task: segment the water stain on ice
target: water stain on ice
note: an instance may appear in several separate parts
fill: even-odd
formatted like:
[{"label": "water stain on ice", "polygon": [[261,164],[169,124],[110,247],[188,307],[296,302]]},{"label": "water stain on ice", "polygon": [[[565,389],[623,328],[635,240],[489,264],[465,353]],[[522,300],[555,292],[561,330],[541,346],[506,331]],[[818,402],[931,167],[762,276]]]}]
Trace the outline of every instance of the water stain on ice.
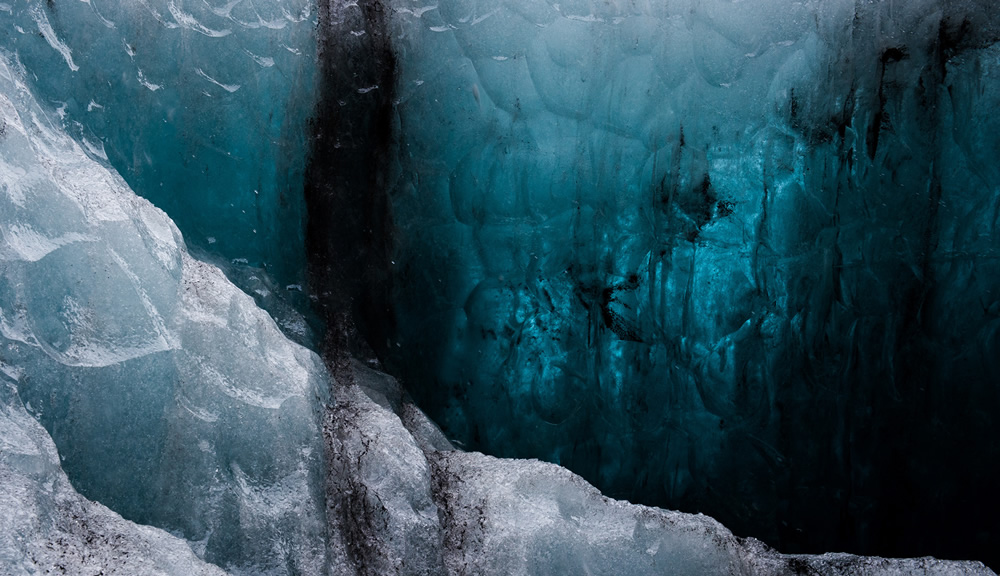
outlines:
[{"label": "water stain on ice", "polygon": [[162,85],[151,83],[145,76],[142,70],[138,68],[137,78],[141,85],[154,92],[162,88]]},{"label": "water stain on ice", "polygon": [[233,8],[242,2],[244,0],[231,0],[231,1],[221,6],[213,6],[210,2],[206,2],[212,12],[221,17],[230,18]]},{"label": "water stain on ice", "polygon": [[476,18],[472,20],[470,26],[475,26],[479,24],[498,13],[500,10],[500,8],[497,8],[484,15]]},{"label": "water stain on ice", "polygon": [[217,413],[211,411],[199,406],[194,406],[189,399],[182,395],[178,395],[177,400],[178,405],[188,412],[193,416],[198,419],[205,422],[212,423],[217,422],[219,417]]},{"label": "water stain on ice", "polygon": [[244,49],[244,52],[248,55],[259,65],[264,68],[268,68],[274,66],[274,59],[270,57],[265,57],[259,56],[248,50]]},{"label": "water stain on ice", "polygon": [[396,12],[401,13],[410,14],[418,18],[422,17],[423,14],[431,10],[437,9],[439,5],[431,5],[417,8],[398,8]]},{"label": "water stain on ice", "polygon": [[256,22],[246,22],[234,19],[234,21],[243,27],[249,29],[256,29],[265,28],[275,30],[283,30],[288,23],[288,21],[283,19],[270,20],[266,20],[259,16],[258,13]]},{"label": "water stain on ice", "polygon": [[115,29],[116,27],[114,23],[103,16],[98,10],[95,4],[89,0],[80,0],[89,5],[100,22],[106,27],[110,29]]},{"label": "water stain on ice", "polygon": [[594,23],[605,22],[605,20],[596,16],[592,13],[587,15],[577,15],[567,14],[563,16],[567,19],[571,20],[589,23]]}]

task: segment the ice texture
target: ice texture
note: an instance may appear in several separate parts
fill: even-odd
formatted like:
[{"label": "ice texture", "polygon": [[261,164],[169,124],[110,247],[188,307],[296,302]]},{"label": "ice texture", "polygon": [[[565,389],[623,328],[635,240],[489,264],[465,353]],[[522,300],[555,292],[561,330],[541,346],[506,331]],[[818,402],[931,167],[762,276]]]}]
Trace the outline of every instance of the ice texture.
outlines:
[{"label": "ice texture", "polygon": [[[0,46],[11,52],[31,73],[32,87],[44,103],[57,109],[61,123],[91,157],[108,161],[135,191],[171,215],[191,247],[213,254],[241,269],[232,277],[273,312],[288,303],[302,312],[309,303],[302,291],[286,290],[287,285],[307,286],[305,271],[303,179],[310,134],[307,122],[314,109],[316,60],[315,7],[311,0],[254,1],[192,0],[100,0],[74,1],[16,0],[0,5]],[[279,317],[291,334],[302,333],[292,314]]]},{"label": "ice texture", "polygon": [[337,387],[337,407],[329,414],[326,427],[331,466],[330,481],[327,487],[329,524],[337,536],[333,545],[345,562],[335,574],[444,574],[442,534],[438,508],[432,494],[431,467],[418,441],[403,424],[397,413],[403,414],[402,393],[389,377],[357,365],[359,384]]},{"label": "ice texture", "polygon": [[[900,555],[939,552],[1000,560],[998,469],[1000,461],[1000,314],[997,228],[1000,211],[997,120],[1000,14],[988,0],[891,2],[686,0],[671,2],[392,0],[385,16],[397,75],[392,122],[398,137],[385,146],[394,245],[385,265],[392,282],[393,329],[371,340],[447,434],[469,447],[502,456],[536,457],[574,469],[609,495],[712,514],[734,529],[792,550],[846,549]],[[367,79],[343,89],[366,95]],[[344,43],[365,41],[340,28]]]},{"label": "ice texture", "polygon": [[340,539],[334,546],[347,561],[335,567],[334,574],[384,575],[389,574],[425,574],[521,576],[546,574],[788,576],[802,574],[888,576],[918,575],[993,575],[980,562],[949,562],[929,558],[896,560],[837,554],[814,556],[781,555],[753,538],[739,538],[708,516],[667,511],[610,499],[567,469],[535,460],[511,460],[455,450],[392,378],[355,363],[351,382],[336,385],[338,404],[327,420],[327,440],[336,482],[328,487],[332,525]]},{"label": "ice texture", "polygon": [[[89,65],[67,22],[54,23],[54,12],[87,8],[105,20],[111,7],[90,3],[0,3],[1,22],[24,37],[15,54],[0,52],[0,573],[313,575],[426,574],[719,574],[734,575],[937,574],[992,575],[981,563],[867,558],[844,554],[783,556],[754,539],[738,538],[710,517],[660,510],[608,498],[578,475],[550,462],[503,459],[458,450],[392,377],[342,357],[327,357],[342,378],[334,382],[318,356],[288,339],[268,315],[212,265],[191,257],[179,229],[165,213],[134,193],[83,131],[74,131],[42,87],[52,69],[31,60],[24,17],[33,23],[48,55],[75,75]],[[121,5],[164,16],[157,26],[217,39],[232,35],[201,13],[207,7],[221,17],[258,6],[238,1],[225,5],[167,3],[170,20],[149,1]],[[375,18],[427,18],[430,32],[447,36],[459,27],[442,24],[433,5],[412,5]],[[203,67],[194,76],[229,95],[243,88]],[[479,111],[491,104],[487,91],[476,83],[468,90]],[[382,163],[386,149],[352,152],[363,162]],[[457,19],[477,26],[499,14],[500,9]],[[380,2],[338,5],[344,11],[384,9]],[[573,11],[571,21],[595,24],[604,16]],[[359,96],[378,93],[383,87],[366,83],[350,89]],[[350,36],[385,35],[388,29],[371,28]],[[426,337],[439,338],[436,324],[428,323]],[[231,194],[240,197],[239,178],[233,178]],[[260,27],[280,26],[258,14]],[[368,184],[385,184],[386,170]],[[92,99],[89,112],[107,108]]]},{"label": "ice texture", "polygon": [[15,373],[9,365],[1,365],[0,370],[0,574],[7,576],[62,573],[82,576],[111,575],[131,576],[139,574],[154,576],[225,576],[225,571],[199,560],[186,541],[158,529],[131,523],[102,505],[86,500],[75,491],[61,468],[56,448],[48,434],[37,421],[26,412],[17,395]]},{"label": "ice texture", "polygon": [[189,540],[200,557],[234,571],[258,574],[321,574],[326,562],[322,485],[324,471],[320,417],[328,384],[322,363],[315,354],[285,338],[273,320],[216,268],[190,257],[176,225],[161,211],[133,193],[119,175],[91,157],[61,129],[58,117],[35,101],[25,81],[28,74],[5,57],[0,60],[0,366],[16,371],[17,391],[26,408],[46,427],[77,490],[133,521],[160,527]]}]

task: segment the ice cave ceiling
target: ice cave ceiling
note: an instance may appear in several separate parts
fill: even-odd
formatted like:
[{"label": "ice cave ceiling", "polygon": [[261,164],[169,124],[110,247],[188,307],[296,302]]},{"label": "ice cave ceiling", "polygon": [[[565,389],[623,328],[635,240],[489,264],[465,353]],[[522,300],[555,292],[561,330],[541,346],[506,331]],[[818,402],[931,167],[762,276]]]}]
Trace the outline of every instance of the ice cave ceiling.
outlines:
[{"label": "ice cave ceiling", "polygon": [[989,0],[320,0],[0,0],[0,573],[245,574],[992,574],[983,565],[927,559],[893,561],[822,552],[1000,562],[1000,120],[1000,13]]}]

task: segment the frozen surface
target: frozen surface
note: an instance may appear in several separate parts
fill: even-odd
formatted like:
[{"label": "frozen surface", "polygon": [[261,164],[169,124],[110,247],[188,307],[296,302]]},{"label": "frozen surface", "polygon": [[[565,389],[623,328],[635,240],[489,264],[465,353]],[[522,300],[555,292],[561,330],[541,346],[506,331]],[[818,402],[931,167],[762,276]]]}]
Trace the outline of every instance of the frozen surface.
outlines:
[{"label": "frozen surface", "polygon": [[405,574],[755,574],[844,573],[851,566],[872,566],[871,574],[896,574],[919,567],[927,574],[991,575],[981,564],[875,560],[850,557],[783,557],[753,540],[739,540],[710,517],[657,510],[608,499],[576,475],[555,465],[458,452],[392,378],[356,363],[348,366],[339,385],[330,382],[318,357],[283,337],[274,322],[215,268],[190,258],[173,223],[66,135],[32,98],[19,68],[0,59],[0,187],[0,527],[0,573],[22,575],[48,570],[82,574],[224,574],[212,562],[233,574],[372,575]]},{"label": "frozen surface", "polygon": [[[991,92],[981,82],[954,86],[949,96],[975,102],[937,119],[956,143],[929,168],[918,153],[927,147],[924,129],[882,133],[891,90],[875,93],[884,113],[846,172],[818,167],[841,158],[813,152],[859,131],[847,121],[826,132],[811,132],[827,114],[818,97],[782,97],[814,74],[805,55],[836,44],[873,21],[888,35],[898,15],[865,12],[857,20],[835,10],[795,4],[783,14],[797,22],[755,35],[710,3],[664,9],[603,5],[398,5],[350,37],[391,38],[398,59],[398,142],[376,136],[366,143],[410,148],[389,159],[389,147],[350,157],[392,166],[367,183],[390,185],[398,222],[399,269],[408,281],[397,295],[425,316],[404,318],[393,346],[411,355],[412,368],[445,370],[432,381],[451,386],[445,422],[471,443],[559,448],[565,461],[596,462],[613,488],[616,477],[634,479],[637,489],[699,494],[708,485],[725,512],[736,502],[769,521],[788,517],[771,499],[788,487],[825,494],[816,483],[837,472],[855,478],[860,496],[839,513],[851,516],[866,501],[866,468],[882,453],[870,448],[889,434],[861,427],[862,443],[813,471],[815,438],[793,436],[806,418],[831,438],[856,435],[865,410],[884,410],[880,390],[903,403],[920,388],[867,357],[835,384],[862,388],[838,395],[809,379],[816,405],[788,377],[798,370],[836,372],[827,342],[843,337],[835,328],[854,318],[847,351],[867,350],[879,327],[871,323],[898,304],[896,268],[973,288],[988,285],[990,259],[957,280],[945,273],[956,259],[904,261],[892,269],[857,265],[874,279],[868,292],[814,290],[843,275],[846,239],[855,234],[898,255],[907,245],[908,214],[892,233],[862,223],[859,230],[823,218],[839,211],[819,185],[807,200],[802,182],[844,179],[844,203],[964,157],[986,165]],[[341,357],[334,383],[316,355],[292,342],[222,271],[190,256],[180,231],[162,211],[134,194],[109,151],[131,139],[103,134],[80,116],[123,104],[106,122],[133,130],[249,125],[243,115],[257,99],[225,100],[250,91],[225,69],[244,56],[263,70],[279,68],[246,44],[218,44],[255,30],[288,30],[309,20],[287,3],[0,3],[9,54],[0,55],[0,573],[232,574],[993,574],[977,562],[781,555],[755,540],[738,538],[711,517],[658,510],[605,497],[576,473],[536,460],[511,460],[456,450],[392,378]],[[139,29],[154,55],[135,78],[142,90],[180,100],[199,82],[204,95],[230,103],[221,107],[187,105],[188,122],[130,108],[136,94],[83,104],[79,95],[133,90],[88,68],[116,36],[92,33],[94,21],[107,30]],[[188,135],[145,145],[173,180],[208,192],[177,217],[233,224],[225,237],[240,246],[240,218],[231,221],[218,197],[246,198],[245,176],[270,183],[274,149],[230,172],[171,165],[181,142],[205,143]],[[950,422],[948,409],[972,421],[956,434],[972,437],[990,427],[991,390],[978,385],[995,341],[987,338],[966,370],[970,377],[964,405],[949,404],[955,393],[923,399],[945,408],[934,419],[935,434]],[[715,130],[672,120],[665,102],[645,107],[624,97],[650,73],[664,93],[687,89],[675,118],[720,113],[719,133],[750,126],[736,144],[720,137],[718,149],[706,145]],[[954,50],[993,50],[954,40],[939,52],[881,51],[882,66],[919,58],[960,78],[987,78],[992,60],[957,60]],[[691,39],[691,61],[675,77],[651,68],[628,71],[624,47]],[[506,93],[488,82],[484,64],[519,61],[543,51],[529,83]],[[221,67],[196,66],[172,93],[151,76],[193,56]],[[965,328],[992,330],[993,299],[963,318]],[[697,282],[722,282],[711,307],[694,296]],[[620,70],[630,82],[591,82],[590,70]],[[734,265],[696,273],[701,251]],[[726,242],[722,229],[757,239],[750,257],[739,242]],[[73,92],[75,104],[52,92],[95,81],[95,92]],[[493,33],[531,49],[496,52]],[[283,79],[273,95],[278,107],[299,84]],[[358,97],[391,89],[388,84],[347,86]],[[552,444],[587,426],[582,447]],[[889,144],[906,136],[907,155],[887,159]],[[629,476],[638,461],[671,472]],[[256,290],[274,291],[272,278],[241,279]],[[937,234],[936,245],[969,231],[968,224]],[[959,181],[969,173],[990,182],[988,168],[947,173]],[[635,37],[607,32],[635,17]],[[672,255],[651,268],[650,245]],[[717,91],[749,84],[731,103]],[[339,10],[373,10],[379,3],[339,4]],[[870,372],[885,378],[882,388],[864,388]],[[774,78],[751,73],[759,55]],[[899,26],[917,37],[926,29],[907,21]],[[970,494],[992,479],[970,476]],[[543,322],[556,321],[561,337],[549,337]],[[877,533],[906,538],[903,524]],[[656,47],[656,60],[685,52]],[[904,408],[904,419],[925,417],[926,411]],[[261,204],[261,219],[272,217],[276,204]],[[975,236],[988,252],[988,225]],[[819,95],[838,87],[806,83]],[[579,325],[573,307],[582,302],[585,321]],[[877,477],[904,494],[910,486]],[[129,63],[139,42],[123,44]],[[938,15],[939,38],[952,38]]]},{"label": "frozen surface", "polygon": [[17,395],[15,382],[19,376],[11,366],[4,364],[0,366],[0,574],[7,576],[62,573],[83,576],[111,575],[132,576],[139,574],[153,576],[225,576],[225,572],[200,560],[192,551],[188,543],[159,529],[133,524],[101,505],[87,500],[75,491],[61,468],[55,445],[40,424],[26,412]]},{"label": "frozen surface", "polygon": [[386,376],[358,367],[364,387],[357,385],[338,388],[338,404],[328,418],[327,439],[331,457],[331,480],[327,487],[329,522],[337,539],[334,544],[346,560],[342,569],[344,574],[443,574],[442,530],[438,510],[432,495],[431,468],[421,448],[393,410],[403,410],[398,387]]},{"label": "frozen surface", "polygon": [[394,330],[372,339],[433,419],[462,445],[500,456],[534,457],[565,465],[613,496],[711,514],[742,534],[754,534],[787,550],[847,549],[893,555],[940,553],[1000,560],[1000,494],[994,489],[1000,463],[1000,314],[997,238],[1000,174],[997,169],[1000,35],[995,5],[987,1],[872,2],[767,0],[654,2],[393,0],[387,23],[397,72],[393,117],[398,137],[385,152],[395,247],[385,264],[393,284]]},{"label": "frozen surface", "polygon": [[549,574],[787,576],[806,574],[817,576],[992,575],[980,562],[944,562],[933,559],[895,560],[838,554],[819,556],[780,555],[757,540],[738,538],[709,516],[671,512],[610,499],[565,468],[533,460],[510,460],[454,450],[390,377],[355,364],[351,384],[337,386],[338,405],[327,421],[327,442],[338,482],[328,486],[332,524],[342,538],[335,546],[348,561],[340,565],[340,573],[372,574],[529,575]]},{"label": "frozen surface", "polygon": [[[107,160],[138,194],[170,214],[191,247],[215,255],[238,270],[232,276],[244,289],[274,313],[286,305],[307,311],[304,236],[303,178],[310,133],[307,122],[313,110],[316,61],[315,6],[311,0],[148,0],[121,2],[117,0],[58,1],[16,0],[0,4],[0,46],[11,52],[28,68],[34,91],[45,104],[58,110],[58,121],[92,158]],[[278,314],[282,323],[295,324],[294,315]],[[296,337],[301,328],[282,326]],[[271,276],[273,286],[261,286]]]},{"label": "frozen surface", "polygon": [[17,65],[0,58],[0,364],[17,372],[17,391],[26,408],[47,428],[60,452],[63,467],[81,494],[104,504],[131,521],[157,526],[188,539],[201,558],[228,568],[262,574],[320,573],[326,563],[321,481],[324,470],[319,418],[328,383],[319,357],[285,338],[271,318],[215,268],[191,258],[173,221],[147,201],[134,195],[118,175],[90,157],[60,129],[58,117],[35,102]]}]

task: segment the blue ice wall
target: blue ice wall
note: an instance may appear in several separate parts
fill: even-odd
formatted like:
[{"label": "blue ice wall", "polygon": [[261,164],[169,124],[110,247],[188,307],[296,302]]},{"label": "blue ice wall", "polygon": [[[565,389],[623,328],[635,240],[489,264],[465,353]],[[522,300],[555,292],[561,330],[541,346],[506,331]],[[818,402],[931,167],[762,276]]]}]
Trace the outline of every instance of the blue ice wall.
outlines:
[{"label": "blue ice wall", "polygon": [[33,95],[29,70],[0,53],[0,573],[13,576],[45,573],[270,576],[449,574],[516,575],[541,574],[716,575],[835,574],[996,576],[979,562],[950,562],[927,558],[892,560],[837,554],[817,556],[783,555],[750,538],[738,538],[710,517],[659,510],[607,498],[567,469],[533,460],[516,461],[457,451],[392,378],[352,361],[351,380],[333,381],[319,356],[285,338],[273,320],[214,266],[191,257],[178,228],[165,213],[134,194],[120,176],[67,134],[58,115]]},{"label": "blue ice wall", "polygon": [[33,88],[41,99],[58,110],[64,127],[97,159],[107,159],[135,190],[171,215],[192,248],[221,257],[233,265],[232,277],[284,321],[286,331],[305,340],[306,327],[283,308],[307,309],[304,238],[305,213],[302,192],[309,137],[308,119],[313,112],[316,61],[315,6],[310,0],[238,2],[188,0],[136,2],[93,0],[82,2],[20,0],[0,5],[0,43],[31,71]]},{"label": "blue ice wall", "polygon": [[444,0],[434,5],[392,1],[390,27],[397,63],[398,164],[392,165],[391,205],[396,227],[391,263],[398,328],[384,344],[384,356],[449,435],[470,447],[501,455],[533,456],[566,465],[614,496],[712,514],[734,528],[790,550],[846,549],[891,555],[939,553],[998,559],[1000,498],[994,488],[1000,460],[1000,313],[997,229],[1000,206],[996,106],[1000,98],[998,21],[988,2],[731,2],[723,0],[663,2],[489,2]]}]

